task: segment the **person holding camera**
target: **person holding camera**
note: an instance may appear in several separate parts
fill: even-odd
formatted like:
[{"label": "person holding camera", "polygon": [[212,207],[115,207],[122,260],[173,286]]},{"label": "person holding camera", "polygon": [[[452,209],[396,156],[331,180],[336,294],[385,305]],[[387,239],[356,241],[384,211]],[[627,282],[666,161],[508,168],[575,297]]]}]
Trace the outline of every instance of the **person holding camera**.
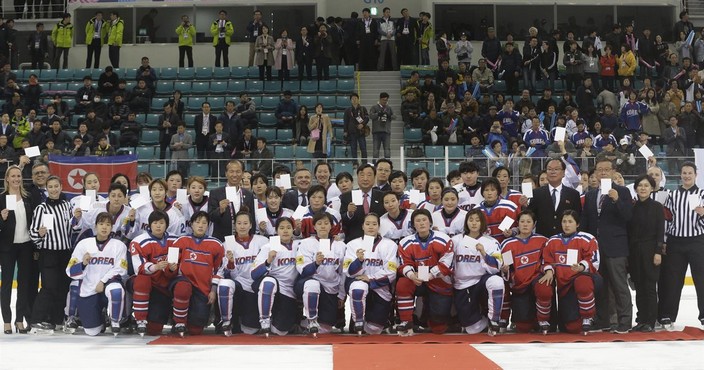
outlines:
[{"label": "person holding camera", "polygon": [[224,9],[219,12],[219,18],[214,21],[211,26],[210,31],[213,38],[213,45],[215,48],[215,67],[221,67],[221,56],[222,58],[222,67],[229,67],[229,47],[231,43],[231,37],[234,33],[234,28],[232,22],[227,19],[227,13]]},{"label": "person holding camera", "polygon": [[329,80],[329,68],[332,58],[332,46],[333,40],[329,33],[325,24],[321,24],[314,40],[317,71],[317,76],[318,80],[324,79],[325,80]]},{"label": "person holding camera", "polygon": [[383,158],[391,159],[390,150],[390,144],[391,122],[395,117],[393,114],[392,108],[388,105],[389,94],[383,91],[380,95],[379,102],[370,108],[369,115],[372,121],[373,149],[373,160],[376,161],[379,157],[380,146],[383,144],[384,152]]},{"label": "person holding camera", "polygon": [[265,80],[265,70],[266,72],[266,80],[271,81],[272,77],[271,68],[274,61],[273,53],[274,49],[274,41],[273,37],[269,35],[269,27],[265,25],[261,27],[261,35],[258,36],[255,43],[256,54],[255,55],[255,63],[259,68],[259,79],[263,81]]},{"label": "person holding camera", "polygon": [[188,67],[193,68],[193,56],[192,49],[195,41],[196,33],[195,26],[191,24],[187,15],[183,15],[181,18],[182,22],[176,29],[175,31],[179,38],[179,68],[184,68],[184,60],[187,55],[188,61]]}]

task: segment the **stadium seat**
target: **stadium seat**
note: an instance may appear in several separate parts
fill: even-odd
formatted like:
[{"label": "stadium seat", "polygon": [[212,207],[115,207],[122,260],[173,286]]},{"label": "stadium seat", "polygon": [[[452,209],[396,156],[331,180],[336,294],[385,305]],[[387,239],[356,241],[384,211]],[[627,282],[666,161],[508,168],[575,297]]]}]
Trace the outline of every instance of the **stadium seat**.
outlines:
[{"label": "stadium seat", "polygon": [[263,91],[263,85],[262,81],[256,80],[247,80],[246,83],[246,92],[251,95],[254,94],[261,94]]},{"label": "stadium seat", "polygon": [[276,141],[276,137],[277,131],[276,129],[266,128],[261,128],[257,129],[257,137],[265,137],[268,143],[272,143]]},{"label": "stadium seat", "polygon": [[230,76],[235,79],[246,79],[247,77],[247,67],[239,66],[235,66],[237,67],[232,67],[230,70]]},{"label": "stadium seat", "polygon": [[[274,147],[274,154],[277,160],[280,161],[284,159],[291,159],[294,157],[294,153],[293,146],[289,145],[277,145],[275,146]],[[285,131],[283,130],[278,130],[280,131],[278,132]],[[285,130],[286,131],[290,132],[290,130]],[[277,141],[281,142],[281,141],[277,139]]]},{"label": "stadium seat", "polygon": [[350,98],[348,96],[338,95],[336,98],[336,108],[339,109],[345,109],[351,106]]},{"label": "stadium seat", "polygon": [[431,161],[431,162],[427,164],[427,169],[432,177],[437,177],[443,179],[446,177],[445,169],[445,165],[444,161],[440,160],[436,160],[438,161]]},{"label": "stadium seat", "polygon": [[137,169],[138,173],[147,172],[149,172],[149,164],[147,163],[138,163],[137,165]]},{"label": "stadium seat", "polygon": [[[277,135],[276,142],[280,144],[290,144],[292,143],[293,135],[292,131],[288,129],[278,129],[277,131]],[[291,148],[291,152],[289,158],[294,156],[293,155],[293,151]]]},{"label": "stadium seat", "polygon": [[164,110],[163,105],[169,101],[169,99],[167,98],[152,98],[151,107],[151,111],[155,111],[159,112]]},{"label": "stadium seat", "polygon": [[69,82],[67,85],[67,90],[76,91],[82,87],[83,87],[83,83],[81,82]]},{"label": "stadium seat", "polygon": [[152,176],[154,178],[164,178],[166,175],[168,168],[165,164],[157,163],[150,163],[149,166],[149,172]]},{"label": "stadium seat", "polygon": [[300,90],[300,82],[296,80],[297,81],[284,81],[283,90],[286,91],[286,90],[290,91],[294,94],[298,93]]},{"label": "stadium seat", "polygon": [[227,93],[228,89],[228,82],[226,81],[214,81],[210,82],[210,88],[209,93],[212,94],[223,95]]},{"label": "stadium seat", "polygon": [[346,145],[333,145],[331,153],[332,158],[335,159],[345,159],[347,158],[348,148]]},{"label": "stadium seat", "polygon": [[55,69],[44,69],[40,71],[38,75],[39,81],[43,81],[48,82],[56,80],[57,74],[57,70]]},{"label": "stadium seat", "polygon": [[190,163],[189,172],[189,176],[200,176],[206,178],[210,177],[210,165],[207,163],[198,163],[192,162]]},{"label": "stadium seat", "polygon": [[426,145],[424,149],[425,157],[430,159],[437,158],[444,158],[445,147],[444,146],[432,145]]},{"label": "stadium seat", "polygon": [[347,172],[351,174],[355,173],[354,172],[353,164],[352,163],[348,161],[343,161],[345,162],[337,162],[333,164],[334,172],[334,176],[343,172]]},{"label": "stadium seat", "polygon": [[269,94],[274,94],[278,95],[282,93],[282,86],[281,81],[275,80],[277,81],[266,81],[264,84],[264,93]]},{"label": "stadium seat", "polygon": [[209,96],[207,99],[211,106],[211,111],[215,112],[219,112],[215,114],[217,114],[224,109],[225,103],[224,97],[220,96]]},{"label": "stadium seat", "polygon": [[337,88],[337,81],[335,80],[320,80],[319,83],[318,92],[321,93],[325,93],[327,94],[336,92]]},{"label": "stadium seat", "polygon": [[318,96],[317,102],[321,104],[323,104],[324,109],[326,112],[330,112],[336,108],[336,97],[334,96],[324,96],[320,95],[322,96]]},{"label": "stadium seat", "polygon": [[355,85],[354,80],[338,80],[337,83],[337,92],[340,93],[348,94],[353,92],[354,90]]},{"label": "stadium seat", "polygon": [[252,66],[247,68],[247,78],[250,79],[258,79],[259,77],[259,70],[258,66]]},{"label": "stadium seat", "polygon": [[159,80],[161,81],[157,81],[156,90],[157,95],[170,95],[173,93],[174,89],[174,83],[173,81],[163,80]]},{"label": "stadium seat", "polygon": [[[101,74],[103,73],[102,69],[92,69],[91,72],[91,76],[94,83],[97,83]],[[28,79],[29,74],[26,74],[26,75]]]},{"label": "stadium seat", "polygon": [[181,80],[191,80],[195,78],[195,69],[193,68],[179,68],[178,71],[178,78]]},{"label": "stadium seat", "polygon": [[336,65],[330,65],[329,68],[329,75],[332,81],[338,79],[336,78],[338,74],[338,66]]},{"label": "stadium seat", "polygon": [[48,90],[51,91],[62,91],[67,89],[67,83],[65,82],[50,82],[49,85]]},{"label": "stadium seat", "polygon": [[233,80],[232,80],[228,82],[227,92],[231,94],[235,94],[239,95],[241,92],[246,91],[245,81]]},{"label": "stadium seat", "polygon": [[298,100],[298,104],[299,106],[304,105],[308,108],[309,113],[312,111],[317,102],[317,97],[315,96],[305,95],[301,95]]},{"label": "stadium seat", "polygon": [[[185,122],[187,127],[194,127],[195,119],[195,117],[199,114],[189,113],[188,114],[184,114],[184,122]],[[192,136],[193,139],[195,139],[195,136]]]},{"label": "stadium seat", "polygon": [[131,92],[137,84],[137,82],[133,80],[128,80],[126,83],[126,90]]},{"label": "stadium seat", "polygon": [[418,143],[422,142],[422,133],[421,129],[413,128],[405,128],[404,131],[404,141],[408,143]]},{"label": "stadium seat", "polygon": [[187,99],[187,109],[190,111],[200,111],[202,103],[208,100],[204,97],[194,97],[192,96]]},{"label": "stadium seat", "polygon": [[162,67],[164,68],[160,68],[158,75],[160,81],[161,80],[176,80],[178,77],[178,69],[173,67]]},{"label": "stadium seat", "polygon": [[142,131],[141,137],[140,144],[145,145],[157,145],[159,142],[159,130],[155,129],[146,129]]},{"label": "stadium seat", "polygon": [[276,126],[277,121],[274,113],[268,112],[261,112],[259,116],[259,125],[262,126],[268,127],[272,127]]},{"label": "stadium seat", "polygon": [[[91,76],[92,79],[92,77],[91,72],[92,74],[91,69],[80,68],[82,69],[75,69],[74,72],[74,76],[73,80],[76,81],[82,81],[85,76]],[[27,76],[30,74],[27,72],[32,70],[25,70],[24,73],[28,73]],[[18,77],[20,76],[19,74]]]},{"label": "stadium seat", "polygon": [[[134,68],[125,68],[124,71],[124,75],[123,73],[122,78],[124,78],[127,80],[135,80],[137,76],[138,69]],[[155,68],[155,72],[158,76],[158,74]]]},{"label": "stadium seat", "polygon": [[193,82],[191,86],[191,92],[192,94],[201,95],[207,95],[209,92],[210,87],[210,83],[208,82]]},{"label": "stadium seat", "polygon": [[297,145],[295,151],[295,158],[298,159],[307,159],[312,158],[312,154],[307,152],[307,146],[303,145]]},{"label": "stadium seat", "polygon": [[145,127],[150,128],[157,128],[159,123],[160,114],[146,114],[145,121]]},{"label": "stadium seat", "polygon": [[229,79],[231,75],[231,71],[229,67],[216,67],[213,69],[213,73],[212,75],[213,79],[222,81],[224,82]]},{"label": "stadium seat", "polygon": [[260,109],[267,110],[275,110],[280,102],[280,98],[277,96],[263,96],[262,99],[261,105],[256,106],[262,108]]},{"label": "stadium seat", "polygon": [[56,81],[70,81],[74,80],[74,69],[61,69],[57,71],[56,77]]},{"label": "stadium seat", "polygon": [[507,88],[506,81],[504,80],[495,80],[494,83],[494,88],[496,92],[500,92],[502,93],[506,92]]},{"label": "stadium seat", "polygon": [[143,161],[148,160],[152,160],[157,159],[155,156],[155,147],[153,146],[143,146],[141,145],[136,147],[136,153],[138,160]]},{"label": "stadium seat", "polygon": [[302,93],[315,94],[318,92],[318,82],[316,81],[309,81],[305,80],[307,81],[301,81],[301,86],[300,90]]},{"label": "stadium seat", "polygon": [[191,94],[192,86],[192,85],[191,81],[176,81],[175,80],[173,89],[175,90],[179,90],[182,92],[183,96],[187,96]]},{"label": "stadium seat", "polygon": [[465,149],[463,145],[449,145],[448,148],[449,159],[461,159],[465,158]]},{"label": "stadium seat", "polygon": [[213,79],[213,72],[212,68],[208,67],[198,67],[196,68],[195,69],[195,79],[200,80],[209,80]]},{"label": "stadium seat", "polygon": [[338,78],[353,78],[354,76],[354,66],[350,65],[341,65],[339,66],[338,67],[338,72],[337,74]]}]

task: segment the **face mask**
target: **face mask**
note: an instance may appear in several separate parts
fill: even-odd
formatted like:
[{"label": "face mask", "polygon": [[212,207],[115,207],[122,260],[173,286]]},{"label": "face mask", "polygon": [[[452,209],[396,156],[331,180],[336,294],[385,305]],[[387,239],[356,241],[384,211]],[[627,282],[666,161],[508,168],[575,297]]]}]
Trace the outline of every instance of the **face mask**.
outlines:
[{"label": "face mask", "polygon": [[97,103],[101,101],[101,99],[96,97],[95,99],[94,97],[94,102]]}]

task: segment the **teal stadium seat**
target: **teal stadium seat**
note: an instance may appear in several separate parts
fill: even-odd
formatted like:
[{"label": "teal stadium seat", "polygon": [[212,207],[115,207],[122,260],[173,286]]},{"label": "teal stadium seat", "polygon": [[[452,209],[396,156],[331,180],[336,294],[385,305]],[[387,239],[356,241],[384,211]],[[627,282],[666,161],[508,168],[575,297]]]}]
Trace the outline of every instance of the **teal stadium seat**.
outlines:
[{"label": "teal stadium seat", "polygon": [[173,67],[164,67],[159,69],[159,74],[158,72],[159,80],[176,80],[178,77],[178,69]]},{"label": "teal stadium seat", "polygon": [[342,162],[338,162],[333,164],[334,169],[334,173],[335,175],[339,174],[343,172],[347,172],[351,174],[355,173],[354,172],[353,164],[349,161],[346,161]]},{"label": "teal stadium seat", "polygon": [[[276,142],[280,144],[288,144],[292,143],[293,137],[292,131],[288,129],[278,129],[277,132],[277,137]],[[293,152],[291,149],[291,157],[293,156]]]},{"label": "teal stadium seat", "polygon": [[269,94],[275,94],[277,95],[282,93],[282,88],[281,90],[282,85],[280,81],[276,80],[277,81],[266,81],[264,84],[264,93]]},{"label": "teal stadium seat", "polygon": [[286,90],[290,91],[294,94],[297,94],[300,90],[300,82],[296,80],[297,81],[284,81],[283,90],[286,91]]},{"label": "teal stadium seat", "polygon": [[151,146],[137,146],[136,149],[136,154],[138,159],[142,161],[148,160],[152,160],[156,159],[155,156],[155,147]]},{"label": "teal stadium seat", "polygon": [[147,163],[138,163],[137,165],[137,169],[138,173],[147,172],[149,172],[149,164]]},{"label": "teal stadium seat", "polygon": [[176,81],[175,80],[173,89],[176,90],[180,90],[184,96],[187,96],[191,94],[192,85],[191,81]]},{"label": "teal stadium seat", "polygon": [[210,84],[209,82],[193,82],[191,86],[191,92],[192,94],[201,95],[205,95],[209,94]]},{"label": "teal stadium seat", "polygon": [[227,93],[228,89],[228,82],[226,81],[213,81],[211,82],[210,83],[210,91],[209,89],[210,94],[216,94],[223,95]]},{"label": "teal stadium seat", "polygon": [[164,178],[166,175],[168,168],[166,165],[158,163],[150,163],[149,166],[149,172],[152,176],[154,178]]},{"label": "teal stadium seat", "polygon": [[269,127],[275,127],[277,122],[276,118],[274,113],[270,112],[261,112],[259,116],[259,124],[260,126]]},{"label": "teal stadium seat", "polygon": [[231,71],[229,67],[216,67],[213,69],[213,73],[212,75],[214,80],[225,81],[229,79],[231,75]]},{"label": "teal stadium seat", "polygon": [[500,92],[503,93],[507,91],[507,86],[505,81],[503,80],[495,80],[494,83],[494,87],[496,92]]},{"label": "teal stadium seat", "polygon": [[266,139],[268,143],[272,143],[276,141],[276,129],[263,128],[259,128],[257,131],[257,137],[261,137],[266,138]]},{"label": "teal stadium seat", "polygon": [[348,65],[340,65],[342,66],[338,66],[338,72],[337,74],[338,78],[353,78],[354,76],[354,66]]},{"label": "teal stadium seat", "polygon": [[224,97],[220,96],[209,96],[207,99],[211,106],[211,111],[218,112],[222,111],[223,110],[225,105],[225,101]]},{"label": "teal stadium seat", "polygon": [[259,70],[258,66],[252,66],[247,68],[247,79],[258,79],[259,77]]},{"label": "teal stadium seat", "polygon": [[404,131],[404,141],[408,143],[418,143],[422,142],[422,133],[421,129],[413,128],[405,128]]},{"label": "teal stadium seat", "polygon": [[280,98],[277,96],[263,96],[262,99],[261,105],[261,109],[266,110],[275,110],[280,102]]},{"label": "teal stadium seat", "polygon": [[195,79],[200,80],[209,80],[213,79],[213,69],[209,67],[199,67],[195,68]]},{"label": "teal stadium seat", "polygon": [[195,69],[193,68],[179,68],[178,71],[178,79],[183,80],[191,80],[195,78]]},{"label": "teal stadium seat", "polygon": [[304,105],[306,106],[310,114],[316,104],[317,104],[317,97],[315,96],[305,95],[301,95],[298,100],[298,104],[299,106]]},{"label": "teal stadium seat", "polygon": [[452,145],[448,146],[448,154],[450,159],[454,159],[465,158],[465,149],[463,145]]},{"label": "teal stadium seat", "polygon": [[324,96],[320,95],[322,96],[318,96],[317,102],[323,104],[324,109],[326,112],[330,112],[330,111],[335,109],[336,107],[336,97],[334,96]]},{"label": "teal stadium seat", "polygon": [[353,92],[354,90],[355,84],[354,80],[338,80],[337,83],[337,92],[339,93],[348,94]]},{"label": "teal stadium seat", "polygon": [[169,99],[168,98],[160,97],[162,98],[156,97],[158,98],[152,98],[151,106],[151,110],[153,111],[157,111],[159,112],[164,110],[163,105],[169,101]]},{"label": "teal stadium seat", "polygon": [[261,94],[263,91],[263,85],[262,81],[256,80],[247,80],[246,83],[246,89],[247,93],[251,95],[254,94]]},{"label": "teal stadium seat", "polygon": [[159,144],[159,130],[155,129],[143,129],[141,137],[140,144],[145,145],[155,145]]},{"label": "teal stadium seat", "polygon": [[48,82],[56,80],[57,74],[57,70],[55,69],[44,69],[39,71],[41,72],[37,75],[39,79],[39,81],[44,81]]},{"label": "teal stadium seat", "polygon": [[302,93],[313,94],[317,94],[318,90],[318,82],[316,81],[310,81],[304,80],[306,81],[301,81],[301,86],[300,90]]},{"label": "teal stadium seat", "polygon": [[[277,145],[275,146],[274,147],[274,153],[277,160],[280,161],[287,159],[291,159],[294,157],[294,153],[293,146],[289,145]],[[291,131],[289,130],[285,130],[289,132]],[[282,131],[284,130],[280,130],[278,131]],[[278,139],[276,140],[280,142]]]},{"label": "teal stadium seat", "polygon": [[156,90],[156,94],[159,95],[167,95],[169,96],[173,94],[174,88],[174,83],[173,81],[165,80],[159,80],[161,81],[157,81]]},{"label": "teal stadium seat", "polygon": [[439,158],[444,158],[444,146],[430,145],[426,145],[424,149],[425,157],[430,159]]},{"label": "teal stadium seat", "polygon": [[210,177],[210,165],[206,163],[199,163],[191,162],[190,164],[189,171],[189,175],[192,176],[200,176],[206,178]]},{"label": "teal stadium seat", "polygon": [[312,158],[312,154],[307,152],[307,146],[297,145],[295,151],[295,158],[298,159],[307,159]]},{"label": "teal stadium seat", "polygon": [[187,99],[187,109],[190,111],[197,111],[201,110],[202,103],[208,100],[204,97],[196,97],[192,96]]},{"label": "teal stadium seat", "polygon": [[65,82],[52,82],[48,84],[50,85],[49,86],[48,90],[53,91],[62,91],[67,89],[67,83]]},{"label": "teal stadium seat", "polygon": [[246,79],[247,77],[247,67],[239,66],[235,66],[237,67],[232,67],[230,70],[230,76],[235,79]]},{"label": "teal stadium seat", "polygon": [[145,126],[148,128],[157,128],[159,123],[160,114],[146,114],[145,122]]},{"label": "teal stadium seat", "polygon": [[57,81],[66,81],[66,82],[74,80],[74,69],[61,69],[57,71],[56,80]]},{"label": "teal stadium seat", "polygon": [[337,109],[345,109],[351,106],[351,102],[349,97],[345,95],[338,95],[336,98],[336,105]]},{"label": "teal stadium seat", "polygon": [[337,88],[337,81],[335,80],[320,80],[319,83],[318,92],[321,93],[327,94],[336,92]]},{"label": "teal stadium seat", "polygon": [[[92,69],[91,72],[91,76],[93,81],[97,83],[101,74],[103,73],[102,69]],[[27,76],[29,76],[28,74]]]},{"label": "teal stadium seat", "polygon": [[231,94],[235,94],[239,95],[242,92],[246,91],[245,81],[237,80],[230,80],[228,83],[227,92]]}]

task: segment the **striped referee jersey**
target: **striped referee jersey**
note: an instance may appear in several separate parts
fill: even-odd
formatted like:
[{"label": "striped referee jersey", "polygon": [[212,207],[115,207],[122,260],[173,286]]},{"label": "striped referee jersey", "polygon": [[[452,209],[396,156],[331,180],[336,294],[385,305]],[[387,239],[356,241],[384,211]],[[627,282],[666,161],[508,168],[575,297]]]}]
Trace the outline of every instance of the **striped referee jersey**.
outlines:
[{"label": "striped referee jersey", "polygon": [[[69,201],[63,200],[48,199],[35,208],[29,232],[31,238],[38,249],[51,250],[56,251],[72,249],[71,240],[71,236],[72,228],[70,223],[71,215],[71,206]],[[46,215],[53,215],[52,227],[42,238],[39,234],[39,228],[46,225],[48,221]]]},{"label": "striped referee jersey", "polygon": [[666,235],[674,237],[692,237],[704,235],[704,217],[699,216],[689,204],[689,199],[690,195],[696,195],[699,200],[699,205],[703,205],[704,195],[704,190],[700,189],[695,185],[688,189],[685,189],[681,186],[670,192],[664,206],[669,213],[666,218],[669,221],[667,226]]}]

